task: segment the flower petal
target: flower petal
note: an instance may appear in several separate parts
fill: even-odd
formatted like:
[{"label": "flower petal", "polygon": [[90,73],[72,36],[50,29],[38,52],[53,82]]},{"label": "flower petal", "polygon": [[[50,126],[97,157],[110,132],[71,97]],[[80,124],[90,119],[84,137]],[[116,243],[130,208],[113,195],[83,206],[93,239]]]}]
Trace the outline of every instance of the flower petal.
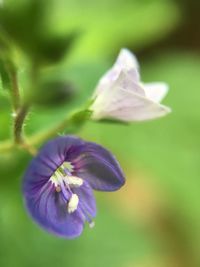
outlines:
[{"label": "flower petal", "polygon": [[129,76],[125,72],[121,72],[120,76],[110,89],[107,91],[102,92],[102,94],[98,96],[91,107],[93,111],[92,118],[96,120],[107,118],[110,119],[114,119],[128,122],[133,121],[139,121],[152,119],[160,117],[165,115],[170,112],[170,109],[153,101],[146,96],[142,85],[131,80]]},{"label": "flower petal", "polygon": [[74,159],[72,163],[75,167],[75,175],[83,179],[89,183],[92,188],[96,190],[107,191],[114,191],[120,188],[125,182],[124,176],[122,171],[117,161],[113,155],[107,150],[101,146],[94,143],[87,142],[85,146],[83,146],[79,156]]},{"label": "flower petal", "polygon": [[125,98],[127,97],[123,94],[120,94],[119,88],[121,88],[128,91],[131,91],[140,95],[145,96],[145,92],[143,87],[138,83],[133,80],[126,72],[122,71],[121,71],[119,76],[109,89],[102,91],[96,98],[90,107],[93,112],[91,117],[95,120],[106,118],[110,118],[112,117],[108,116],[113,109],[120,108],[121,111],[124,107],[125,109],[128,102],[130,100]]},{"label": "flower petal", "polygon": [[98,94],[112,86],[114,81],[117,80],[121,72],[122,71],[126,72],[135,82],[138,82],[140,78],[139,73],[139,67],[138,62],[134,54],[132,53],[127,49],[123,48],[124,49],[121,49],[117,59],[112,68],[106,72],[104,76],[101,78],[95,90],[94,96],[97,96]]},{"label": "flower petal", "polygon": [[154,102],[142,96],[132,92],[124,90],[120,88],[119,89],[119,94],[125,96],[121,98],[126,102],[126,103],[123,108],[120,106],[117,107],[108,113],[106,117],[128,122],[133,121],[140,121],[153,119],[158,118],[164,116],[170,112],[170,108],[169,108],[165,106]]},{"label": "flower petal", "polygon": [[166,83],[162,82],[153,82],[151,83],[147,83],[143,84],[143,87],[148,98],[152,100],[153,101],[158,103],[162,101],[162,100],[166,95],[169,89],[169,87]]},{"label": "flower petal", "polygon": [[83,225],[84,223],[82,217],[81,211],[82,210],[78,209],[74,212],[70,214],[67,211],[67,205],[63,198],[61,193],[56,192],[53,185],[49,181],[41,190],[34,195],[30,195],[25,191],[25,199],[27,208],[30,214],[42,227],[48,231],[60,236],[68,238],[73,238],[80,235],[83,229]]},{"label": "flower petal", "polygon": [[[37,157],[32,160],[25,174],[23,182],[23,192],[27,208],[32,218],[48,231],[60,236],[68,238],[73,238],[81,234],[86,219],[92,225],[92,219],[96,214],[96,205],[91,186],[92,188],[99,190],[112,191],[117,189],[124,184],[124,179],[122,171],[118,163],[111,153],[102,147],[94,143],[86,142],[78,138],[71,136],[63,136],[48,142],[40,151]],[[72,164],[71,174],[83,179],[83,183],[80,187],[70,186],[71,190],[66,190],[65,195],[62,188],[58,191],[52,179],[52,174],[62,165],[64,161]],[[71,194],[76,194],[79,200],[77,209],[69,214],[67,203],[70,202]]]},{"label": "flower petal", "polygon": [[47,182],[54,172],[63,162],[67,160],[68,155],[72,153],[74,149],[84,144],[84,141],[76,137],[72,136],[64,136],[48,141],[40,150],[38,156],[33,159],[30,164],[25,174],[24,185],[25,191],[29,192],[29,195],[33,191],[34,193],[34,187],[36,190],[40,188]]},{"label": "flower petal", "polygon": [[137,70],[136,77],[138,81],[139,79],[139,64],[135,55],[127,49],[125,48],[123,48],[121,49],[115,64],[114,66],[121,70]]},{"label": "flower petal", "polygon": [[96,215],[96,204],[92,189],[89,184],[85,181],[84,181],[83,185],[79,187],[75,187],[71,190],[73,190],[73,193],[77,194],[79,198],[79,207],[82,212],[83,216],[83,219],[86,220],[90,219],[90,217],[95,217]]}]

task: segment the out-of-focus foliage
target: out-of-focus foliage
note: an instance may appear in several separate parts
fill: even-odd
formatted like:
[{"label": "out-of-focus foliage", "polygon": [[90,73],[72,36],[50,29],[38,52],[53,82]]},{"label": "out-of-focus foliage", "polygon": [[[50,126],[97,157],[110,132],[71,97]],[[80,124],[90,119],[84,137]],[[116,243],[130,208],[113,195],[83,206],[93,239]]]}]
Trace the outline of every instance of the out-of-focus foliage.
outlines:
[{"label": "out-of-focus foliage", "polygon": [[73,41],[75,36],[76,35],[68,32],[61,36],[56,31],[55,33],[51,31],[51,26],[50,22],[48,18],[49,12],[49,6],[46,1],[42,0],[31,0],[29,1],[19,0],[17,4],[13,1],[5,1],[5,2],[0,10],[0,15],[1,31],[8,39],[8,40],[16,42],[19,46],[22,49],[38,64],[54,63],[60,60],[68,49]]},{"label": "out-of-focus foliage", "polygon": [[[91,94],[99,78],[111,65],[120,47],[129,47],[138,52],[143,81],[166,81],[170,86],[170,91],[165,101],[174,111],[168,117],[155,121],[134,124],[130,126],[101,123],[88,123],[80,134],[84,138],[105,145],[113,151],[121,162],[127,176],[127,185],[118,193],[114,193],[111,197],[105,194],[97,193],[98,212],[95,229],[87,229],[78,240],[69,241],[56,238],[44,232],[30,220],[24,208],[20,188],[22,174],[30,158],[25,152],[20,151],[5,155],[0,155],[0,176],[1,180],[0,195],[0,266],[12,267],[23,266],[78,266],[141,267],[145,266],[150,267],[199,266],[200,231],[199,226],[200,220],[199,205],[200,187],[199,172],[200,150],[199,137],[200,127],[199,90],[200,56],[190,51],[182,51],[178,48],[152,49],[151,55],[151,47],[170,35],[181,22],[181,6],[174,1],[160,0],[144,1],[121,1],[66,1],[51,1],[46,15],[49,29],[58,36],[66,36],[74,30],[81,33],[69,55],[59,65],[43,70],[42,74],[48,79],[52,76],[56,80],[70,80],[79,91],[78,100],[55,109],[42,110],[38,107],[34,108],[27,122],[27,132],[31,133],[47,127],[60,120],[74,107],[79,107]],[[11,125],[11,112],[7,90],[1,88],[6,80],[2,80],[0,88],[0,136],[2,140],[9,137]],[[18,51],[15,55],[20,68],[20,80],[23,87],[26,83],[26,73],[23,68],[28,63]],[[144,56],[147,49],[151,56]]]},{"label": "out-of-focus foliage", "polygon": [[66,1],[63,0],[59,1],[54,1],[53,14],[54,12],[54,23],[52,23],[52,27],[59,27],[61,32],[65,32],[66,30],[79,29],[82,34],[79,43],[75,46],[73,57],[76,61],[81,58],[89,58],[104,57],[111,54],[117,53],[120,47],[127,46],[132,46],[134,39],[134,48],[137,49],[144,47],[159,40],[168,34],[172,29],[178,25],[180,17],[180,11],[173,1],[163,0],[162,1],[158,0],[148,1],[144,0],[140,1],[134,0],[117,0],[119,1],[111,0],[107,1],[105,0],[96,2],[89,0],[86,1],[76,0],[77,1],[69,0],[66,6]]}]

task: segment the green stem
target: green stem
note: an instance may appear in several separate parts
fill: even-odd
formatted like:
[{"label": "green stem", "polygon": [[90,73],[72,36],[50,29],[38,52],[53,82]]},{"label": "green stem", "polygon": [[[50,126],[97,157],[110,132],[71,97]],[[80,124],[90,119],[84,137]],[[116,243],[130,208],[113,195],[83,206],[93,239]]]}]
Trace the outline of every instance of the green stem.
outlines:
[{"label": "green stem", "polygon": [[24,104],[18,111],[18,112],[14,120],[14,130],[13,128],[14,142],[17,144],[19,144],[24,142],[23,133],[23,126],[26,116],[27,115],[29,110],[29,106],[28,104]]},{"label": "green stem", "polygon": [[59,124],[55,126],[50,129],[42,131],[41,132],[36,134],[29,138],[29,143],[33,145],[37,145],[42,143],[47,140],[54,137],[57,133],[62,131],[66,128],[69,121],[67,120],[69,119],[65,119]]},{"label": "green stem", "polygon": [[[66,118],[55,126],[47,130],[45,130],[29,138],[29,143],[33,145],[41,144],[42,143],[55,136],[59,133],[65,131],[65,135],[67,133],[69,133],[67,134],[76,132],[82,128],[82,127],[90,117],[91,114],[90,111],[86,110],[83,110],[73,113],[71,116]],[[67,128],[67,131],[64,130]]]},{"label": "green stem", "polygon": [[23,149],[27,151],[27,152],[33,156],[35,156],[37,154],[37,150],[32,146],[27,143],[22,143],[17,145],[10,141],[11,140],[8,140],[0,142],[0,155],[5,153],[12,152],[15,148],[19,148],[18,147]]},{"label": "green stem", "polygon": [[13,64],[8,60],[6,61],[5,62],[5,67],[9,76],[11,88],[10,88],[12,103],[13,109],[16,113],[17,112],[20,106],[20,94],[18,84],[18,79],[17,72]]},{"label": "green stem", "polygon": [[16,71],[12,72],[10,76],[12,89],[12,93],[11,91],[12,96],[13,110],[14,108],[15,112],[17,111],[20,105],[20,95],[18,85],[18,80]]},{"label": "green stem", "polygon": [[14,147],[14,143],[9,140],[4,141],[0,142],[0,154],[12,151],[12,150]]},{"label": "green stem", "polygon": [[23,123],[29,108],[29,106],[24,106],[23,108],[19,110],[18,116],[16,117],[15,124],[14,132],[15,140],[15,144],[10,143],[9,141],[1,142],[0,145],[0,152],[7,152],[14,148],[15,145],[22,147],[22,148],[27,150],[30,154],[35,155],[37,154],[37,150],[33,146],[38,145],[57,135],[59,132],[63,132],[67,127],[67,131],[65,131],[65,135],[67,133],[73,133],[78,131],[89,119],[91,115],[90,111],[86,109],[81,110],[74,113],[70,116],[66,118],[62,121],[53,127],[49,129],[43,131],[30,137],[25,139],[22,134],[22,131]]},{"label": "green stem", "polygon": [[27,142],[24,142],[19,145],[22,149],[24,149],[30,154],[33,156],[36,156],[38,152],[36,148],[32,145]]},{"label": "green stem", "polygon": [[[14,141],[16,144],[20,144],[21,146],[32,154],[36,154],[36,150],[30,145],[25,142],[25,139],[23,131],[24,124],[26,117],[28,114],[31,104],[32,103],[24,102],[18,109],[16,116],[14,120],[14,127],[13,131],[14,137]],[[37,65],[33,62],[31,66],[30,73],[30,90],[33,90],[33,84],[35,85],[37,81],[38,75]],[[17,93],[19,97],[19,95],[17,91],[17,83],[16,76],[12,75],[13,79],[13,90],[16,101],[18,100]],[[19,101],[16,103],[19,104]]]}]

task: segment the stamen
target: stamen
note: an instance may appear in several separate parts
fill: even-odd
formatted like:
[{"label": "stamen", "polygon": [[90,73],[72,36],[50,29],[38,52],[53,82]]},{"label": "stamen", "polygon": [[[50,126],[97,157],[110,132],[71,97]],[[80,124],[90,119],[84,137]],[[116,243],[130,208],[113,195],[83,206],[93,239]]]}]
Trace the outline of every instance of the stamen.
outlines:
[{"label": "stamen", "polygon": [[83,180],[81,178],[74,176],[68,176],[66,177],[65,177],[67,182],[69,185],[78,186],[78,187],[82,185],[83,184]]},{"label": "stamen", "polygon": [[71,192],[70,187],[65,185],[64,181],[63,181],[62,177],[59,177],[59,184],[61,188],[62,194],[66,202],[67,201],[69,200],[69,196]]},{"label": "stamen", "polygon": [[[59,193],[62,192],[62,196],[67,204],[67,207],[68,213],[72,213],[77,209],[79,201],[79,198],[77,194],[74,194],[72,188],[75,187],[79,187],[83,184],[83,180],[80,178],[76,176],[71,175],[71,171],[73,170],[73,166],[69,163],[65,162],[58,168],[57,168],[53,174],[50,179],[51,181],[54,185],[55,191]],[[65,168],[68,167],[69,169]]]},{"label": "stamen", "polygon": [[68,213],[72,213],[77,209],[79,201],[79,199],[77,195],[78,194],[72,194],[72,195],[69,201],[67,206],[68,210]]},{"label": "stamen", "polygon": [[81,209],[82,214],[87,222],[88,222],[90,228],[93,228],[95,225],[95,223],[92,218],[90,214],[85,210],[84,209],[84,208],[80,206],[80,211]]}]

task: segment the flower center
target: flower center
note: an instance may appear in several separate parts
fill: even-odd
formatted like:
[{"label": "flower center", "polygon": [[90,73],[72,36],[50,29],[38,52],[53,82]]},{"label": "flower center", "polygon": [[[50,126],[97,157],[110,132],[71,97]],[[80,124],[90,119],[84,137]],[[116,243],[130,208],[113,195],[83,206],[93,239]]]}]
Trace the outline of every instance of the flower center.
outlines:
[{"label": "flower center", "polygon": [[83,180],[80,178],[72,175],[73,169],[73,167],[70,162],[64,162],[60,167],[56,169],[56,170],[50,178],[50,180],[55,187],[55,191],[62,194],[64,200],[67,204],[67,207],[68,213],[72,213],[77,209],[79,202],[79,198],[77,194],[73,193],[73,188],[78,187],[79,187],[83,184]]}]

